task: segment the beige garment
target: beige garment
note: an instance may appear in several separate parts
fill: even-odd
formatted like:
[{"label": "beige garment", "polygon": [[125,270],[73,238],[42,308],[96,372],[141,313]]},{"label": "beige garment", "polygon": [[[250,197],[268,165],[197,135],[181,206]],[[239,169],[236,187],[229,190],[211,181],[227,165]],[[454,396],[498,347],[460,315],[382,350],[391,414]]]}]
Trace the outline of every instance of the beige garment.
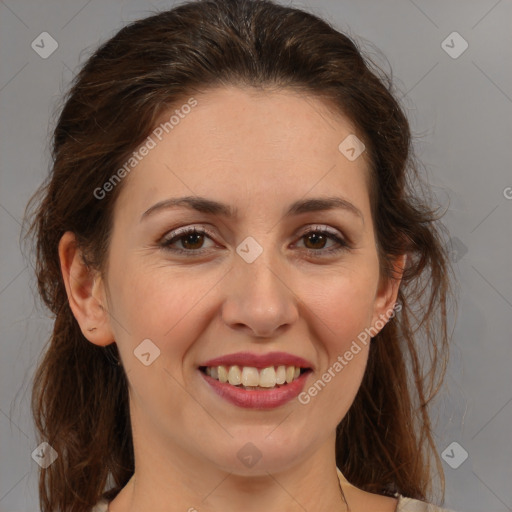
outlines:
[{"label": "beige garment", "polygon": [[[397,507],[395,512],[455,512],[450,510],[438,507],[434,505],[421,501],[397,495],[398,502]],[[105,500],[100,500],[92,510],[91,512],[107,512],[108,508],[108,502]],[[343,481],[341,473],[338,468],[338,476],[342,482]]]},{"label": "beige garment", "polygon": [[102,499],[97,502],[97,504],[92,508],[91,512],[107,512],[108,507],[108,503],[106,500]]},{"label": "beige garment", "polygon": [[[395,512],[454,512],[454,511],[442,508],[426,502],[406,497],[405,497],[397,493],[394,497],[398,499],[397,506]],[[338,477],[341,483],[346,480],[343,477],[341,471],[337,468]]]}]

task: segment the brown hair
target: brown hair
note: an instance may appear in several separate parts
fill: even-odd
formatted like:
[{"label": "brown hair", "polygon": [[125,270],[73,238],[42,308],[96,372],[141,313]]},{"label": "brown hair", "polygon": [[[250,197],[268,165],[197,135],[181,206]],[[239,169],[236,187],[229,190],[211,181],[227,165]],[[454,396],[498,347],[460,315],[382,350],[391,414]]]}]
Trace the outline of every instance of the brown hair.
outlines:
[{"label": "brown hair", "polygon": [[95,51],[72,82],[53,135],[51,174],[26,207],[30,218],[27,237],[35,238],[36,271],[40,296],[55,316],[54,330],[34,378],[32,408],[39,435],[59,453],[55,462],[40,472],[39,491],[41,512],[88,512],[102,495],[112,500],[135,471],[129,412],[127,382],[122,366],[116,365],[117,351],[115,342],[104,349],[86,341],[69,306],[58,257],[58,241],[67,230],[74,233],[88,265],[103,271],[108,252],[113,206],[124,182],[120,183],[100,201],[94,196],[152,131],[161,114],[193,93],[224,85],[295,90],[318,97],[351,120],[366,145],[371,164],[370,198],[382,273],[392,278],[391,259],[406,252],[409,256],[397,299],[403,308],[371,342],[366,372],[354,403],[337,428],[336,462],[349,482],[367,491],[389,495],[397,492],[416,499],[427,499],[432,489],[433,470],[437,470],[444,491],[443,471],[433,438],[428,408],[444,377],[448,355],[447,302],[450,291],[449,268],[437,215],[425,193],[418,166],[412,156],[410,126],[396,98],[389,76],[363,55],[354,41],[314,15],[265,0],[204,0],[185,4],[129,24]]}]

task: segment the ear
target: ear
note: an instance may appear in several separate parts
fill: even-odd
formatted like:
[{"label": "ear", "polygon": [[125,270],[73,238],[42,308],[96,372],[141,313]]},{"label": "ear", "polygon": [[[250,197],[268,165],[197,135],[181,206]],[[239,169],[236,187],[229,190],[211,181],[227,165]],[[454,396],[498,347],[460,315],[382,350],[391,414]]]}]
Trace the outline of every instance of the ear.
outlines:
[{"label": "ear", "polygon": [[398,294],[399,288],[405,268],[407,257],[406,253],[395,258],[392,264],[393,268],[392,277],[382,276],[380,280],[379,285],[374,303],[374,310],[372,320],[372,337],[376,335],[384,326],[393,314]]},{"label": "ear", "polygon": [[101,346],[105,346],[115,341],[111,330],[108,313],[106,307],[106,297],[103,280],[97,271],[94,271],[84,263],[81,251],[78,249],[75,236],[72,232],[68,231],[61,238],[58,249],[61,269],[70,307],[80,327],[83,334],[91,343]]}]

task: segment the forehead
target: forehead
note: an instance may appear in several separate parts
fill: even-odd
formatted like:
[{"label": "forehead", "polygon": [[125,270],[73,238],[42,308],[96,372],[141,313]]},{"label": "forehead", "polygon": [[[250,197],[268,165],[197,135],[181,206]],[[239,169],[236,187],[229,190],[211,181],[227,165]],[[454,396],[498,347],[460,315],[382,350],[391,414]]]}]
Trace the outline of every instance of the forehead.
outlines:
[{"label": "forehead", "polygon": [[[340,143],[356,133],[352,123],[320,99],[289,90],[269,91],[224,87],[193,95],[197,103],[193,108],[181,109],[179,103],[163,114],[155,127],[167,126],[166,130],[159,129],[160,137],[152,136],[156,144],[139,162],[127,178],[119,202],[128,202],[139,210],[153,202],[175,195],[220,195],[224,201],[239,200],[259,201],[262,205],[272,201],[284,201],[287,194],[294,198],[307,195],[309,191],[319,194],[331,194],[336,191],[345,196],[359,196],[366,193],[367,169],[367,156],[364,151],[354,162],[347,159],[339,149]],[[168,122],[174,113],[172,125]]]}]

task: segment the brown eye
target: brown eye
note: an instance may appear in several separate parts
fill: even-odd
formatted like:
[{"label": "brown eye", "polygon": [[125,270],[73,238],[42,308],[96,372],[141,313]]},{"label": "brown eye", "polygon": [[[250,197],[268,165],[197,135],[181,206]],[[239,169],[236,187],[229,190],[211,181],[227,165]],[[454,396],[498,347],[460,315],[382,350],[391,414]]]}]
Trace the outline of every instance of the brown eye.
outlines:
[{"label": "brown eye", "polygon": [[182,246],[186,249],[194,250],[195,249],[200,249],[204,242],[204,234],[196,232],[194,232],[180,237],[178,238],[181,239]]},{"label": "brown eye", "polygon": [[[320,256],[334,254],[340,251],[345,251],[350,249],[350,245],[346,240],[339,236],[337,231],[333,232],[323,227],[315,227],[310,229],[302,235],[301,240],[303,240],[305,250],[309,253],[316,256]],[[328,242],[334,242],[334,244],[329,247],[327,246]]]},{"label": "brown eye", "polygon": [[[179,254],[183,254],[192,256],[200,254],[214,247],[204,247],[205,241],[208,239],[213,242],[212,238],[209,233],[202,229],[193,227],[176,230],[170,233],[169,236],[163,238],[158,244],[165,250]],[[177,247],[172,247],[178,245]]]},{"label": "brown eye", "polygon": [[308,249],[322,249],[324,248],[328,238],[322,233],[313,232],[303,236],[306,240],[305,245]]}]

